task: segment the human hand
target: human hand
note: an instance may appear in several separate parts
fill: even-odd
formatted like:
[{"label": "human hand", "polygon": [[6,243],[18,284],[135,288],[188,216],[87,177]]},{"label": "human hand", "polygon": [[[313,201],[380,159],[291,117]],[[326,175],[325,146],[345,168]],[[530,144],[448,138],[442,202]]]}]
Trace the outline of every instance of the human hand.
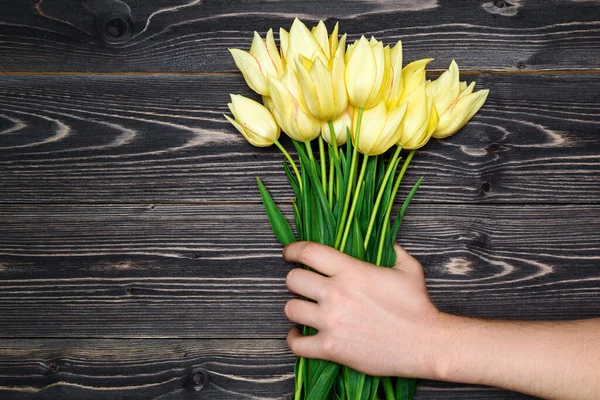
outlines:
[{"label": "human hand", "polygon": [[288,345],[297,356],[334,361],[370,375],[434,378],[434,363],[436,351],[432,346],[441,314],[431,302],[427,293],[422,267],[420,263],[399,246],[395,245],[397,261],[393,268],[383,268],[355,259],[327,246],[306,242],[297,242],[285,247],[283,254],[286,261],[304,264],[325,275],[297,267],[288,273],[286,283],[290,291],[316,301],[316,303],[295,298],[288,301],[285,306],[285,314],[292,322],[317,328],[318,334],[311,336],[303,336],[297,327],[292,328],[288,335]]}]

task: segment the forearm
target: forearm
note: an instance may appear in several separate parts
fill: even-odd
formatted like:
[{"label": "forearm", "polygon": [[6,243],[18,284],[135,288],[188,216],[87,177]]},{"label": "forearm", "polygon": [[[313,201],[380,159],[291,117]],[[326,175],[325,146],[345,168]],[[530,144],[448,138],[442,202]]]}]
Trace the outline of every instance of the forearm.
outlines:
[{"label": "forearm", "polygon": [[504,388],[550,399],[600,399],[600,319],[556,322],[490,321],[441,314],[441,328],[435,344],[439,356],[435,362],[435,379],[493,386]]}]

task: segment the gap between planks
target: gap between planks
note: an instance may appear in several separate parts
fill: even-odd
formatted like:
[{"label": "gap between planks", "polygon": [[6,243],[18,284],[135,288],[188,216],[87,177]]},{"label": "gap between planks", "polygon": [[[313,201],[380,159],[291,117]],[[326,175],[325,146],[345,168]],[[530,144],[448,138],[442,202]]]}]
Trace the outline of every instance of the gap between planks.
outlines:
[{"label": "gap between planks", "polygon": [[[238,75],[240,72],[230,71],[215,72],[197,71],[134,71],[116,72],[106,71],[102,72],[94,71],[90,72],[82,71],[0,71],[0,75]],[[460,75],[478,75],[482,74],[499,75],[557,75],[566,74],[589,75],[600,75],[600,70],[560,69],[562,70],[478,70],[460,71]],[[438,75],[444,72],[444,70],[428,70],[427,73]]]}]

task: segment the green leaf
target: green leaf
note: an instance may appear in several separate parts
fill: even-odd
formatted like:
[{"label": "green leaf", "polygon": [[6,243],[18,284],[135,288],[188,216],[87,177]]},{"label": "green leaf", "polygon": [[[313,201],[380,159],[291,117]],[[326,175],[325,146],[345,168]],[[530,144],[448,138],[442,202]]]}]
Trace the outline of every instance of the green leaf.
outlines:
[{"label": "green leaf", "polygon": [[396,238],[402,221],[408,207],[412,199],[416,193],[418,189],[424,178],[423,175],[415,184],[405,199],[402,205],[396,218],[393,226],[391,232],[391,236],[395,239]]},{"label": "green leaf", "polygon": [[300,239],[310,241],[311,239],[311,215],[310,186],[308,176],[309,175],[305,172],[303,164],[301,164],[301,168],[302,172],[301,174],[302,184],[303,190],[301,194],[301,205],[303,229],[304,236]]},{"label": "green leaf", "polygon": [[377,394],[380,383],[381,378],[377,376],[375,376],[371,377],[372,380],[371,387],[370,396],[369,394],[368,400],[377,400]]},{"label": "green leaf", "polygon": [[346,400],[346,389],[343,371],[345,367],[341,367],[342,371],[340,371],[337,375],[335,387],[335,392],[336,398],[342,400]]},{"label": "green leaf", "polygon": [[279,241],[285,246],[296,241],[294,234],[289,224],[275,203],[267,190],[259,178],[257,176],[257,182],[264,207],[273,232]]},{"label": "green leaf", "polygon": [[295,194],[296,198],[300,198],[300,187],[297,179],[291,171],[289,166],[289,162],[286,158],[283,163],[284,170],[290,184]]},{"label": "green leaf", "polygon": [[412,400],[416,392],[416,380],[409,378],[396,378],[396,400]]},{"label": "green leaf", "polygon": [[298,236],[301,240],[303,237],[303,233],[302,231],[303,227],[301,217],[301,212],[296,198],[292,202],[294,210],[294,217],[295,225],[297,230]]},{"label": "green leaf", "polygon": [[361,400],[370,400],[371,389],[372,381],[373,377],[369,375],[365,375],[365,378],[364,385],[361,392],[360,399]]},{"label": "green leaf", "polygon": [[374,207],[375,197],[375,177],[377,162],[379,157],[370,157],[368,161],[367,168],[365,175],[363,186],[365,190],[365,194],[362,199],[360,212],[357,212],[357,216],[360,220],[362,232],[366,233],[368,226],[371,213]]},{"label": "green leaf", "polygon": [[[310,160],[299,144],[295,141],[292,141],[298,152],[298,154],[301,160],[301,165],[304,165],[304,169],[308,174],[311,184],[311,191],[316,195],[321,211],[321,215],[324,219],[324,225],[326,230],[324,239],[322,243],[330,246],[333,245],[333,238],[334,234],[333,231],[335,224],[335,222],[332,211],[329,207],[329,203],[321,185],[321,181],[315,169],[314,165]],[[303,190],[304,193],[307,190]]]},{"label": "green leaf", "polygon": [[382,384],[384,389],[385,397],[386,400],[396,400],[395,396],[395,392],[391,377],[386,377],[382,378]]},{"label": "green leaf", "polygon": [[295,387],[295,394],[294,399],[299,398],[297,399],[302,399],[302,389],[304,386],[304,377],[303,372],[305,359],[302,357],[297,357],[294,365]]},{"label": "green leaf", "polygon": [[332,391],[339,371],[340,365],[329,361],[322,361],[316,374],[318,378],[314,384],[309,390],[306,400],[321,400],[328,399],[329,395]]}]

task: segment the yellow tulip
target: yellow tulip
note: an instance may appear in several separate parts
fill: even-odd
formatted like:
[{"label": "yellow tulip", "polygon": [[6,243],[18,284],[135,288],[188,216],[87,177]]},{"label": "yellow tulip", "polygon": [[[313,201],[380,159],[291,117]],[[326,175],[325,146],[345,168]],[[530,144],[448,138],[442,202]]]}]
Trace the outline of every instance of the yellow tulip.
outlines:
[{"label": "yellow tulip", "polygon": [[308,110],[301,97],[301,90],[295,72],[288,68],[280,80],[271,78],[269,83],[272,103],[273,101],[273,116],[284,132],[293,139],[303,142],[312,140],[319,136],[321,129],[321,125],[320,121],[311,115]]},{"label": "yellow tulip", "polygon": [[296,60],[296,69],[298,78],[302,91],[303,99],[309,111],[315,118],[326,121],[332,120],[342,114],[347,107],[348,103],[344,78],[345,61],[344,60],[344,52],[345,34],[340,41],[341,45],[337,49],[336,53],[329,66],[325,64],[318,57],[313,61],[307,59],[302,56]]},{"label": "yellow tulip", "polygon": [[433,100],[436,109],[439,114],[439,123],[433,134],[435,138],[445,138],[452,135],[464,126],[482,106],[487,98],[489,90],[481,90],[473,93],[475,82],[467,86],[465,82],[459,82],[459,67],[453,59],[449,68],[434,81],[430,82],[427,86],[427,93]]},{"label": "yellow tulip", "polygon": [[356,146],[359,152],[373,156],[381,154],[385,152],[399,141],[401,132],[398,130],[407,109],[406,103],[388,111],[384,100],[382,100],[373,107],[363,111],[358,143],[356,143],[356,129],[358,122],[358,109],[353,113],[352,132],[353,145]]},{"label": "yellow tulip", "polygon": [[[295,69],[295,61],[300,55],[312,61],[318,58],[326,64],[329,57],[329,53],[326,55],[318,41],[308,28],[297,18],[293,22],[288,35],[283,34],[284,38],[281,45],[285,60],[287,64],[287,68]],[[280,40],[282,31],[285,32],[285,30],[280,30]]]},{"label": "yellow tulip", "polygon": [[[332,121],[335,136],[337,145],[342,145],[346,143],[347,139],[347,129],[351,128],[352,122],[352,108],[348,107],[342,114]],[[333,142],[331,132],[328,121],[321,121],[321,134],[327,143],[333,145]]]},{"label": "yellow tulip", "polygon": [[407,104],[406,113],[398,130],[400,134],[398,144],[409,150],[417,149],[423,146],[428,142],[437,126],[439,119],[432,99],[427,97],[425,83],[416,88],[407,96],[403,96],[403,104]]},{"label": "yellow tulip", "polygon": [[273,32],[271,28],[268,32],[264,41],[257,32],[254,32],[254,36],[249,53],[239,49],[229,49],[234,59],[236,65],[239,69],[249,87],[256,92],[262,95],[269,96],[269,90],[268,80],[270,76],[278,78],[284,73],[284,66],[274,41]]},{"label": "yellow tulip", "polygon": [[390,52],[389,74],[389,78],[385,89],[384,96],[388,108],[395,108],[399,103],[403,91],[402,68],[402,44],[399,40],[396,45],[390,51],[387,47],[386,50]]},{"label": "yellow tulip", "polygon": [[425,66],[434,59],[430,58],[428,59],[423,59],[414,61],[405,66],[402,71],[402,78],[404,86],[402,94],[402,99],[399,101],[403,101],[411,92],[417,88],[426,83],[425,78]]},{"label": "yellow tulip", "polygon": [[261,104],[253,100],[240,95],[231,95],[231,103],[228,103],[228,107],[234,116],[235,120],[226,115],[223,116],[241,133],[250,144],[259,147],[267,147],[272,145],[279,137],[280,133],[280,129],[270,112]]},{"label": "yellow tulip", "polygon": [[386,84],[390,53],[385,51],[382,42],[378,41],[374,38],[369,41],[363,36],[357,41],[348,47],[346,54],[346,60],[345,81],[347,89],[349,101],[358,108],[369,108],[374,106],[381,100]]}]

